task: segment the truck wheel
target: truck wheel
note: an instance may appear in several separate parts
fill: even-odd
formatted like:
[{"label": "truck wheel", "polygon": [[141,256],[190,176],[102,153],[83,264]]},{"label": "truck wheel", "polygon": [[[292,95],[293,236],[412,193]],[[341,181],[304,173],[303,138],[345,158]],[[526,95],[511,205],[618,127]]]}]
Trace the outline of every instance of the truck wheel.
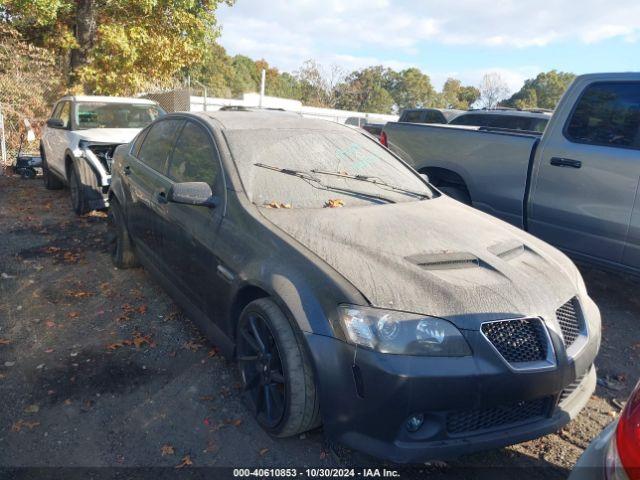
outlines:
[{"label": "truck wheel", "polygon": [[310,430],[320,425],[319,400],[315,382],[313,369],[307,354],[282,310],[271,299],[261,298],[248,304],[241,313],[238,326],[237,341],[237,358],[247,400],[260,426],[270,434],[277,437],[288,437]]},{"label": "truck wheel", "polygon": [[69,185],[71,193],[71,201],[73,210],[78,216],[86,213],[93,209],[92,205],[98,205],[102,199],[101,187],[98,184],[97,177],[86,162],[82,160],[74,160],[69,171]]},{"label": "truck wheel", "polygon": [[448,196],[458,201],[467,205],[471,205],[471,199],[469,194],[466,188],[457,186],[440,186],[439,189]]},{"label": "truck wheel", "polygon": [[44,185],[46,189],[51,190],[57,190],[63,188],[63,182],[59,179],[49,170],[45,155],[43,147],[41,148],[42,168]]},{"label": "truck wheel", "polygon": [[111,248],[111,256],[114,266],[122,269],[136,267],[138,264],[132,242],[125,222],[124,215],[118,202],[114,197],[111,202],[108,217],[109,236],[108,236]]}]

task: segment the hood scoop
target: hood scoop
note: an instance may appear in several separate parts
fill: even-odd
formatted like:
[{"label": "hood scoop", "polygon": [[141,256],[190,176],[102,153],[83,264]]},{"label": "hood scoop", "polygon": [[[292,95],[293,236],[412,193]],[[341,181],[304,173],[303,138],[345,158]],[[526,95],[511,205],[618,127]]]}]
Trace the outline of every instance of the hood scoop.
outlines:
[{"label": "hood scoop", "polygon": [[471,253],[463,252],[443,252],[441,253],[428,253],[405,257],[406,260],[426,270],[446,270],[481,267],[481,263],[480,259]]},{"label": "hood scoop", "polygon": [[487,250],[491,253],[506,261],[508,261],[520,256],[526,251],[526,247],[523,244],[516,241],[506,241],[490,246]]}]

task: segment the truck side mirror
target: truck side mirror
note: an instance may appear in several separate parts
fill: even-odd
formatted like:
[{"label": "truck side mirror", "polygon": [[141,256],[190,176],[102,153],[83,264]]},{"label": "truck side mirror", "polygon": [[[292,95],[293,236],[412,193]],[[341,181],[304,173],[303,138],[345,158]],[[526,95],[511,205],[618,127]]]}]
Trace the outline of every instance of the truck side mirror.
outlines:
[{"label": "truck side mirror", "polygon": [[51,128],[64,128],[64,123],[62,119],[56,118],[51,118],[47,120],[46,125]]}]

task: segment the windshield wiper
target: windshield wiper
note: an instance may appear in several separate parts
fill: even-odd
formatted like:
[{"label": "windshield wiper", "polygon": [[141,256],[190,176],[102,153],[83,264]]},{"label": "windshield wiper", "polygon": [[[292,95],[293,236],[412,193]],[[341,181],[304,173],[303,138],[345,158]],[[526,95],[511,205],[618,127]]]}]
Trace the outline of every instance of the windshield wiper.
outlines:
[{"label": "windshield wiper", "polygon": [[262,163],[254,163],[254,165],[259,167],[264,168],[281,173],[300,178],[306,181],[315,188],[344,192],[367,197],[384,201],[388,203],[397,203],[393,200],[384,196],[360,191],[326,184],[316,177],[312,175],[308,171],[277,167],[275,166]]},{"label": "windshield wiper", "polygon": [[391,184],[379,178],[380,177],[361,175],[355,175],[346,173],[326,171],[316,169],[312,169],[310,172],[318,174],[334,176],[343,178],[347,178],[370,183],[380,186],[384,186],[391,189],[423,198],[433,198],[429,194],[418,192]]}]

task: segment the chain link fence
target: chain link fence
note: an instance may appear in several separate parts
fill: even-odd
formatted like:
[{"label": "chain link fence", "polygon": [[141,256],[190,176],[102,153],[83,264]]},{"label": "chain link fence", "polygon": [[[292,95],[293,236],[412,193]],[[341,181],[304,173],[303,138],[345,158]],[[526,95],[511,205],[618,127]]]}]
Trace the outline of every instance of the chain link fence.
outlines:
[{"label": "chain link fence", "polygon": [[[23,134],[25,139],[22,146],[23,151],[29,153],[37,153],[39,133],[50,112],[51,105],[62,92],[63,86],[62,70],[48,51],[29,44],[22,39],[19,34],[5,24],[0,23],[0,109],[3,115],[4,125],[5,155],[0,155],[0,174],[14,164]],[[36,140],[28,142],[26,138],[25,119],[30,123],[36,135]],[[2,140],[2,133],[0,129],[0,143]]]}]

